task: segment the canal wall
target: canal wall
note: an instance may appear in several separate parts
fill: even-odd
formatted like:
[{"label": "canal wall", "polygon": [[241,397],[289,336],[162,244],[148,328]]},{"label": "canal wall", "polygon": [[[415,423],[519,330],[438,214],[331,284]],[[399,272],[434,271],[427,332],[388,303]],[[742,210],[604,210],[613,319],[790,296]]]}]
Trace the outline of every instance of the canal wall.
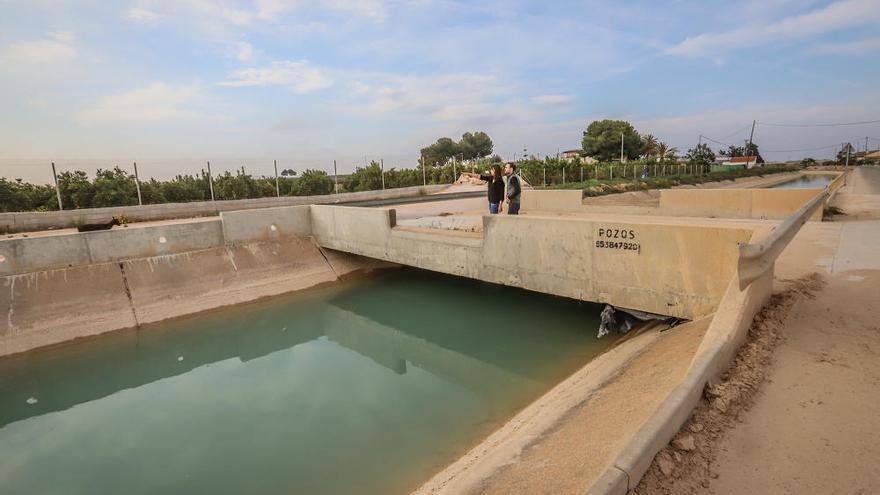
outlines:
[{"label": "canal wall", "polygon": [[752,229],[725,227],[697,222],[690,225],[664,223],[658,220],[638,223],[558,217],[518,216],[484,216],[482,233],[476,233],[397,226],[393,210],[369,209],[316,205],[311,208],[313,234],[320,245],[337,250],[415,267],[582,300],[598,302],[655,313],[693,319],[714,311],[736,269],[737,245],[749,241]]},{"label": "canal wall", "polygon": [[[107,222],[115,215],[124,215],[129,222],[135,222],[216,216],[223,212],[278,207],[314,204],[366,204],[389,201],[417,200],[426,195],[435,195],[448,188],[448,184],[418,186],[372,191],[365,191],[313,196],[291,196],[236,200],[204,201],[181,203],[170,203],[150,205],[76,209],[70,210],[42,212],[22,212],[0,213],[0,234],[5,233],[28,232],[75,227],[82,224]],[[453,198],[474,196],[473,193],[453,193],[446,195]]]},{"label": "canal wall", "polygon": [[[166,225],[118,227],[108,231],[62,234],[0,240],[0,286],[5,294],[0,297],[0,356],[121,329],[135,327],[167,319],[290,292],[336,281],[355,272],[390,266],[386,263],[320,248],[308,233],[309,206],[287,208],[282,216],[278,211],[253,210],[231,213],[220,218]],[[254,216],[266,221],[255,229]]]},{"label": "canal wall", "polygon": [[[679,189],[665,189],[659,191],[659,202],[646,202],[642,204],[626,202],[620,204],[610,201],[606,204],[585,199],[581,190],[527,190],[523,192],[522,209],[528,212],[552,212],[630,214],[661,216],[771,220],[781,220],[792,214],[811,198],[821,192],[823,188],[793,189],[752,188],[721,188],[717,189],[683,188]],[[810,217],[810,221],[822,221],[825,207],[837,190],[845,184],[847,173],[840,174],[829,184],[828,189],[832,196]],[[791,176],[780,178],[777,182],[786,182],[792,180]]]},{"label": "canal wall", "polygon": [[[661,191],[660,200],[660,214],[672,216],[735,218],[744,219],[785,219],[822,190],[817,188],[809,189],[674,189]],[[810,221],[822,221],[822,209],[819,209],[811,216]]]}]

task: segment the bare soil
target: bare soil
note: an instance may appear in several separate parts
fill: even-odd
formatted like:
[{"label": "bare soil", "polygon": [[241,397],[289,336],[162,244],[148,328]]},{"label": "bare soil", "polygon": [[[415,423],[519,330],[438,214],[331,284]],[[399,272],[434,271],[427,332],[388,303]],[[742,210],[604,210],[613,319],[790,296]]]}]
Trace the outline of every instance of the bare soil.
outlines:
[{"label": "bare soil", "polygon": [[798,280],[788,281],[786,289],[773,295],[770,301],[755,318],[749,330],[748,337],[728,371],[722,374],[720,382],[708,385],[704,391],[704,395],[691,417],[671,443],[657,454],[650,468],[634,491],[637,494],[687,494],[706,493],[712,480],[718,478],[719,474],[713,467],[718,456],[718,440],[740,421],[741,415],[751,407],[761,384],[765,381],[767,368],[773,360],[774,349],[784,338],[783,330],[787,318],[795,304],[802,299],[813,299],[815,293],[826,284],[820,274],[814,273]]}]

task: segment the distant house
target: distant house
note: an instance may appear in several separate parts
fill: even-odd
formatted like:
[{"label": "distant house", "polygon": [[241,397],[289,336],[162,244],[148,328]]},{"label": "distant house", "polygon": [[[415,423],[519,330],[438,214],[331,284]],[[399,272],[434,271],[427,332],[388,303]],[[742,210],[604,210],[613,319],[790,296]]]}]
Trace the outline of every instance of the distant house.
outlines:
[{"label": "distant house", "polygon": [[597,160],[591,157],[582,156],[583,150],[581,149],[573,149],[571,150],[567,150],[562,152],[562,159],[569,161],[573,161],[578,158],[580,158],[581,162],[585,164],[592,164],[597,162]]},{"label": "distant house", "polygon": [[763,165],[763,160],[758,156],[742,156],[740,157],[731,157],[728,163],[730,165],[743,165],[747,168],[752,168],[759,165]]},{"label": "distant house", "polygon": [[865,153],[863,157],[858,161],[868,163],[875,163],[880,162],[880,150],[876,150],[874,151],[870,151]]}]

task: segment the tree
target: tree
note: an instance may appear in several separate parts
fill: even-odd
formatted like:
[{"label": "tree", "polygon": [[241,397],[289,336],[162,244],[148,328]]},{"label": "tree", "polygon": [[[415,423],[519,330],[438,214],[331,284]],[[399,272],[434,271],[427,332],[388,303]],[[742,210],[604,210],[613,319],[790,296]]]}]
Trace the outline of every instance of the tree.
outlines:
[{"label": "tree", "polygon": [[96,175],[93,185],[93,193],[91,207],[99,207],[137,205],[137,191],[134,176],[129,174],[122,170],[118,166],[111,170],[106,170],[98,169]]},{"label": "tree", "polygon": [[847,163],[847,157],[850,162],[854,162],[854,159],[855,149],[851,143],[846,143],[838,153],[837,156],[837,162],[843,164]]},{"label": "tree", "polygon": [[458,148],[463,155],[464,159],[469,159],[482,158],[491,154],[493,150],[493,143],[491,139],[485,132],[479,131],[474,133],[466,132],[462,137],[458,144]]},{"label": "tree", "polygon": [[372,160],[368,167],[357,167],[354,173],[348,176],[344,184],[346,191],[354,192],[359,191],[376,190],[381,188],[382,184],[382,170],[380,164]]},{"label": "tree", "polygon": [[[747,143],[743,146],[739,146],[729,145],[726,151],[719,150],[719,155],[732,157],[755,156],[760,157],[759,149],[757,143]],[[759,163],[763,163],[763,159],[759,159]]]},{"label": "tree", "polygon": [[707,144],[703,143],[694,148],[688,150],[687,157],[691,164],[706,165],[713,163],[716,158],[715,152],[714,154]]},{"label": "tree", "polygon": [[334,182],[325,171],[320,170],[306,169],[294,185],[294,190],[295,194],[301,196],[322,195],[332,193],[334,188]]},{"label": "tree", "polygon": [[639,134],[631,124],[625,121],[615,120],[602,120],[590,123],[583,135],[582,146],[586,155],[596,158],[601,161],[609,161],[620,156],[621,146],[621,136],[623,136],[624,146],[623,152],[626,159],[636,159],[642,152],[642,142]]},{"label": "tree", "polygon": [[72,172],[66,171],[58,174],[58,184],[62,199],[62,204],[67,208],[87,208],[92,207],[92,200],[94,193],[94,188],[84,171],[77,170]]},{"label": "tree", "polygon": [[435,164],[442,165],[446,163],[451,158],[461,153],[458,143],[447,137],[442,137],[437,140],[437,142],[421,150],[421,155],[426,162],[431,165]]},{"label": "tree", "polygon": [[817,163],[816,160],[810,157],[805,158],[800,161],[801,166],[802,166],[806,167],[815,165]]},{"label": "tree", "polygon": [[656,137],[651,134],[648,134],[642,137],[642,153],[647,157],[651,157],[657,155],[658,153],[659,142]]}]

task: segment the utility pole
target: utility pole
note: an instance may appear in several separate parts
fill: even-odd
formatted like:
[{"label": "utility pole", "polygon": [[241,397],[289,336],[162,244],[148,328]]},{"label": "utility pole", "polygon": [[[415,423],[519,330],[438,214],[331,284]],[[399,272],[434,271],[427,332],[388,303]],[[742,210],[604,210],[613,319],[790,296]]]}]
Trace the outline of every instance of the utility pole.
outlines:
[{"label": "utility pole", "polygon": [[135,178],[137,192],[139,205],[143,206],[142,205],[142,197],[140,188],[139,183],[139,178],[138,173],[137,166],[136,162],[133,162]]},{"label": "utility pole", "polygon": [[[745,153],[746,157],[750,156],[750,152],[753,142],[754,133],[756,122],[756,120],[753,120],[753,123],[751,129],[750,136],[747,148]],[[747,157],[746,165],[747,169],[749,161]],[[757,166],[757,154],[756,157],[755,166]]]},{"label": "utility pole", "polygon": [[211,198],[211,201],[215,201],[214,195],[213,184],[210,162],[211,161],[207,161],[208,174],[209,178],[209,186]]},{"label": "utility pole", "polygon": [[276,192],[276,197],[280,197],[280,191],[279,178],[277,166],[277,160],[273,160],[274,170],[275,174]]},{"label": "utility pole", "polygon": [[333,161],[334,179],[334,184],[335,186],[334,191],[337,195],[338,193],[338,182],[337,165],[337,161],[335,160]]},{"label": "utility pole", "polygon": [[384,159],[380,157],[380,166],[381,178],[382,190],[386,189],[385,188],[384,169]]},{"label": "utility pole", "polygon": [[54,162],[52,162],[51,165],[54,180],[55,184],[56,193],[59,209],[59,210],[63,210],[63,208],[61,196]]}]

